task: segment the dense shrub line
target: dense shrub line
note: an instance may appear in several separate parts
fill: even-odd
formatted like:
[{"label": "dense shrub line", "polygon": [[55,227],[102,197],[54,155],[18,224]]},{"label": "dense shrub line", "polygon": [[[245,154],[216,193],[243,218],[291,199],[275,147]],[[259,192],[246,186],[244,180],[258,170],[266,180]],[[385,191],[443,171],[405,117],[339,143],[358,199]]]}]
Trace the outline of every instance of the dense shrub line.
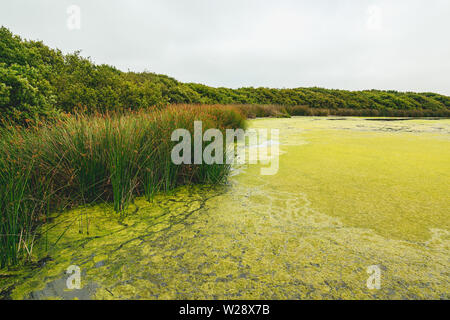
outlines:
[{"label": "dense shrub line", "polygon": [[383,114],[388,116],[405,113],[409,115],[447,115],[450,108],[450,97],[433,93],[422,93],[370,90],[360,91],[333,90],[318,88],[275,89],[250,87],[237,89],[215,88],[200,84],[179,82],[167,76],[146,72],[123,72],[109,65],[96,65],[79,53],[65,54],[58,50],[52,49],[38,41],[26,41],[14,35],[7,28],[1,27],[0,32],[0,116],[21,124],[35,120],[41,117],[56,117],[60,111],[71,112],[80,108],[90,113],[145,108],[151,106],[162,106],[170,104],[241,104],[260,105],[305,106],[314,110],[304,114],[341,114],[343,109],[364,111],[348,111],[355,115]]}]

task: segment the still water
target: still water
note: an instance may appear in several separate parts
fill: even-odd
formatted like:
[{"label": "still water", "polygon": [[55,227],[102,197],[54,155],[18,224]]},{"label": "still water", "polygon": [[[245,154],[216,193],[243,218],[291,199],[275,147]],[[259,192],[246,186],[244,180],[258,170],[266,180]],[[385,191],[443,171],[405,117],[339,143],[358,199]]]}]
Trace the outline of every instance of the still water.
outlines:
[{"label": "still water", "polygon": [[[35,245],[34,251],[40,260],[33,266],[0,272],[0,288],[3,298],[24,299],[327,299],[432,299],[449,299],[450,241],[450,120],[370,120],[363,118],[323,118],[300,117],[289,119],[257,119],[250,122],[251,128],[280,129],[279,172],[272,176],[261,176],[260,165],[236,166],[227,186],[194,186],[180,188],[167,195],[157,195],[151,203],[138,198],[124,219],[119,219],[108,204],[82,208],[58,215],[43,228],[49,231]],[[68,290],[66,269],[72,265],[80,267],[81,290]],[[371,265],[380,269],[380,289],[368,289],[367,282]]]}]

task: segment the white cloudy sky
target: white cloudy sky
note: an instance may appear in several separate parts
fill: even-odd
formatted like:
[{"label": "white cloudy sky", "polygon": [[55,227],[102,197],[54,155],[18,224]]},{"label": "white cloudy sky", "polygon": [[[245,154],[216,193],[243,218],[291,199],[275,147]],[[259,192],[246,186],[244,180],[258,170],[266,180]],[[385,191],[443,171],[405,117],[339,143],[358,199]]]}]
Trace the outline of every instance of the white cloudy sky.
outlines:
[{"label": "white cloudy sky", "polygon": [[[237,88],[243,86],[294,87],[320,86],[328,88],[359,89],[369,88],[440,92],[450,95],[450,0],[205,0],[0,0],[0,23],[25,38],[42,40],[47,44],[67,52],[81,49],[83,55],[89,56],[97,63],[111,64],[123,70],[149,71],[170,75],[182,81]],[[81,10],[81,29],[71,31],[67,25],[69,16],[66,11],[70,5],[77,5]]]}]

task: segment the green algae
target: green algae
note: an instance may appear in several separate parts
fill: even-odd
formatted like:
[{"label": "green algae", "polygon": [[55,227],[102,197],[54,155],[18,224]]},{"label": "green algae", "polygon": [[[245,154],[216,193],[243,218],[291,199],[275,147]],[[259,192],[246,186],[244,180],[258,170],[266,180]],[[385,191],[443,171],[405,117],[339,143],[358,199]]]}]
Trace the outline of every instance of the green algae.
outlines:
[{"label": "green algae", "polygon": [[[369,121],[358,117],[332,122],[329,118],[256,119],[250,123],[253,128],[279,128],[281,141],[280,171],[276,176],[260,176],[260,165],[250,165],[231,178],[229,185],[220,187],[194,186],[180,188],[168,195],[157,195],[151,203],[138,198],[124,217],[120,218],[108,204],[81,208],[55,216],[51,223],[44,226],[47,236],[39,240],[35,249],[37,264],[13,270],[0,272],[0,288],[4,298],[21,299],[335,299],[449,299],[449,198],[450,120]],[[82,290],[76,292],[65,289],[66,269],[71,265],[78,265],[82,271]],[[369,290],[366,285],[367,266],[380,265],[382,272],[381,290]]]},{"label": "green algae", "polygon": [[[308,144],[299,146],[284,146],[284,152],[288,154],[280,158],[280,174],[269,179],[270,185],[278,190],[290,190],[295,187],[305,191],[316,209],[324,213],[342,218],[344,222],[355,226],[373,229],[385,236],[408,240],[425,240],[431,237],[431,228],[442,228],[448,230],[450,226],[449,211],[450,195],[447,191],[450,187],[450,120],[413,120],[396,123],[375,123],[353,118],[346,121],[333,121],[331,131],[326,120],[319,121],[299,119],[285,122],[291,126],[297,121],[297,128],[302,128],[303,132],[295,133],[289,128],[280,134],[287,142],[306,140]],[[257,124],[263,127],[267,125],[264,119]],[[394,129],[389,132],[385,131],[387,126]]]}]

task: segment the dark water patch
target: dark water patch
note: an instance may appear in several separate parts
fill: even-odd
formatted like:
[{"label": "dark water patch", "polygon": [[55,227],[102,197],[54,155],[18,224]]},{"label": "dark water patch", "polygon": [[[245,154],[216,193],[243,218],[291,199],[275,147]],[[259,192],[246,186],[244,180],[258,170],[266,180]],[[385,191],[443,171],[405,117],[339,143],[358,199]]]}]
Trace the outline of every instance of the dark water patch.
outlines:
[{"label": "dark water patch", "polygon": [[9,287],[1,291],[0,292],[0,300],[11,300],[11,294],[14,288],[14,286],[9,286]]},{"label": "dark water patch", "polygon": [[[416,117],[414,118],[367,118],[363,120],[370,121],[402,121],[419,120],[441,120],[446,118],[428,117]],[[344,120],[346,119],[341,119]],[[329,120],[331,120],[330,118]],[[341,120],[340,118],[339,120]]]},{"label": "dark water patch", "polygon": [[391,121],[389,122],[396,121],[405,121],[417,119],[419,118],[388,118],[390,119],[384,118],[367,118],[366,121]]}]

